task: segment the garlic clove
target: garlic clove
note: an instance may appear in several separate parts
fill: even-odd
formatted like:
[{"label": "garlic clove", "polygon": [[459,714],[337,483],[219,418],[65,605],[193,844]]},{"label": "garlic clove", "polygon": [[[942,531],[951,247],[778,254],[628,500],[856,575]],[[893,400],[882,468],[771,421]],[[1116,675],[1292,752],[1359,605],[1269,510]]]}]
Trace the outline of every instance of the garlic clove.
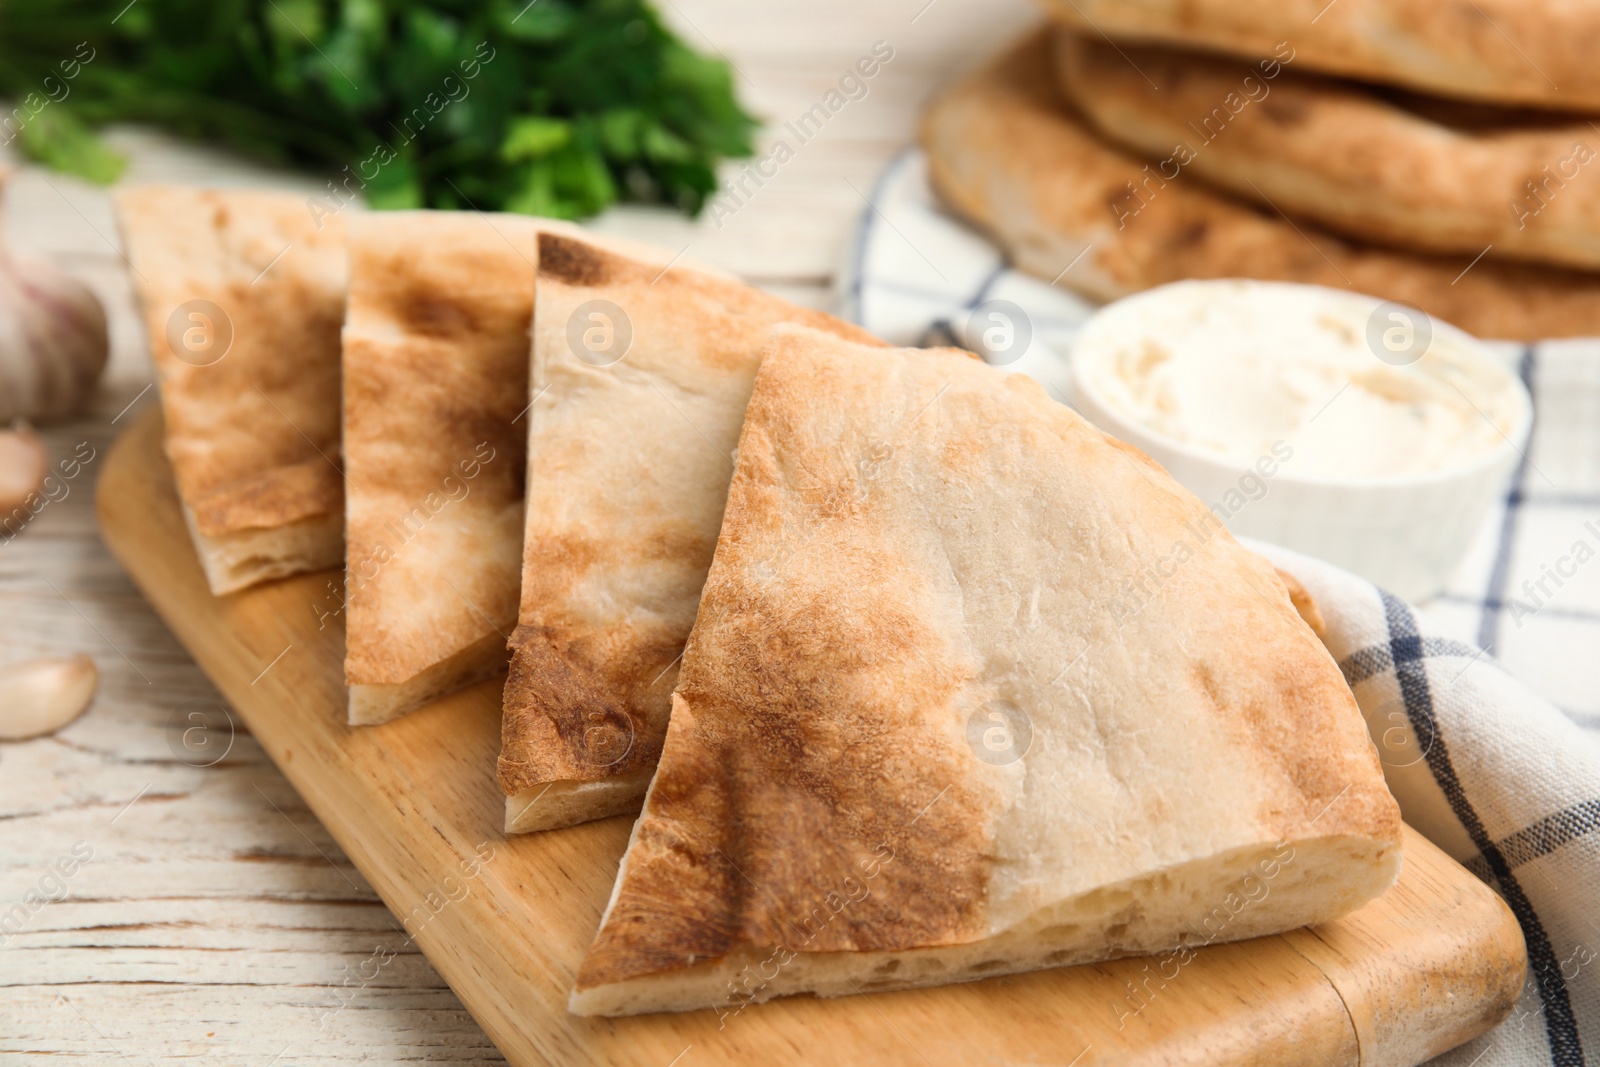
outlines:
[{"label": "garlic clove", "polygon": [[[93,392],[109,358],[109,333],[105,307],[87,283],[47,262],[17,260],[0,247],[0,426],[21,418],[40,420],[67,417],[82,409]],[[0,199],[16,170],[0,165]]]},{"label": "garlic clove", "polygon": [[36,434],[25,430],[2,430],[0,434],[0,524],[6,532],[14,532],[29,516],[29,497],[42,493],[49,468],[49,456],[44,444]]},{"label": "garlic clove", "polygon": [[92,659],[88,655],[80,654],[66,659],[45,659],[0,667],[0,741],[24,740],[52,733],[62,728],[82,714],[92,701],[98,682],[98,672]]},{"label": "garlic clove", "polygon": [[37,261],[19,262],[0,249],[0,425],[18,418],[42,420],[66,417],[84,408],[106,366],[109,353],[109,333],[104,307],[92,289],[81,280],[49,264]]}]

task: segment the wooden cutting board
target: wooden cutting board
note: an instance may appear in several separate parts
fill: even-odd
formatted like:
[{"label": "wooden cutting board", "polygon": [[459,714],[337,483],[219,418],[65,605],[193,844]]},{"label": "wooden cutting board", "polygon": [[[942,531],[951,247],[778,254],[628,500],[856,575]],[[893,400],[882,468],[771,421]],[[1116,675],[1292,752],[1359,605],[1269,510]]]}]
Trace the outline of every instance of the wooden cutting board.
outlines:
[{"label": "wooden cutting board", "polygon": [[104,538],[144,593],[508,1059],[516,1065],[601,1064],[682,1067],[727,1063],[1054,1064],[1070,1067],[1123,1064],[1325,1066],[1415,1064],[1485,1031],[1507,1015],[1522,987],[1526,963],[1522,936],[1509,910],[1490,889],[1408,827],[1403,875],[1392,891],[1341,921],[1274,937],[1204,949],[1177,973],[1160,974],[1154,960],[1132,959],[934,989],[823,1000],[798,996],[751,1008],[723,1021],[712,1011],[611,1020],[574,1017],[564,1010],[571,981],[609,894],[632,820],[619,818],[560,831],[508,838],[500,832],[504,801],[495,778],[502,680],[491,680],[388,725],[352,729],[344,723],[343,632],[336,572],[299,576],[218,599],[210,595],[190,543],[161,444],[161,413],[151,409],[124,434],[105,461],[97,498]]}]

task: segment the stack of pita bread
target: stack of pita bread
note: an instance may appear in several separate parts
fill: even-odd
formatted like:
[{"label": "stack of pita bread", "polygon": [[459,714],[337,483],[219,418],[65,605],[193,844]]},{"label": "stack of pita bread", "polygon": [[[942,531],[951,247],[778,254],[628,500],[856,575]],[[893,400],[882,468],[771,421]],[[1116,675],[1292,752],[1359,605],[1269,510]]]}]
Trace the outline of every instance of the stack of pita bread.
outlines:
[{"label": "stack of pita bread", "polygon": [[[614,815],[638,816],[611,900],[577,976],[571,1009],[598,1015],[709,1008],[725,1014],[784,993],[843,994],[938,984],[1140,953],[1177,952],[1333,919],[1386,890],[1400,869],[1400,819],[1354,699],[1316,633],[1316,608],[1141,452],[1107,437],[1033,384],[955,350],[893,350],[854,327],[673,258],[528,218],[422,212],[359,216],[317,231],[293,197],[144,188],[123,194],[119,210],[160,373],[169,451],[214,591],[329,565],[326,546],[308,550],[307,527],[344,535],[344,621],[351,724],[378,724],[506,668],[501,780],[508,832],[548,831]],[[173,353],[166,323],[193,300],[210,300],[234,325],[231,351],[201,368]],[[222,511],[231,523],[209,523],[214,501],[271,501]],[[1138,611],[1119,610],[1131,581],[1142,589]]]},{"label": "stack of pita bread", "polygon": [[1185,3],[1126,0],[1043,0],[1052,22],[934,102],[921,129],[933,185],[948,205],[993,235],[1022,269],[1103,300],[1182,278],[1245,277],[1342,287],[1409,304],[1485,337],[1526,340],[1600,333],[1600,86],[1582,43],[1600,34],[1600,14],[1585,7],[1502,0],[1462,14],[1431,0],[1301,0],[1243,7],[1221,0]]}]

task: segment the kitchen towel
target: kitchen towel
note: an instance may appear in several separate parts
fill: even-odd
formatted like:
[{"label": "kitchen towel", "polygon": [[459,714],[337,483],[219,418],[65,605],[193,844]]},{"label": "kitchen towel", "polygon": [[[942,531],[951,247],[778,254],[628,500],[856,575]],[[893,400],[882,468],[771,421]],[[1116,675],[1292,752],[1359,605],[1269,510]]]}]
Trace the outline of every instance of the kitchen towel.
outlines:
[{"label": "kitchen towel", "polygon": [[1450,635],[1429,617],[1366,581],[1334,566],[1275,546],[1247,542],[1301,582],[1318,602],[1326,624],[1323,639],[1357,697],[1383,764],[1385,776],[1407,822],[1499,891],[1522,926],[1529,956],[1529,979],[1513,1015],[1503,1025],[1432,1062],[1450,1067],[1569,1067],[1600,1062],[1600,748],[1556,708],[1515,679],[1478,647]]},{"label": "kitchen towel", "polygon": [[[1494,345],[1526,383],[1535,402],[1535,426],[1524,460],[1445,592],[1416,610],[1348,572],[1275,547],[1259,546],[1315,594],[1329,623],[1325,639],[1358,697],[1406,821],[1499,890],[1516,915],[1528,940],[1529,983],[1513,1016],[1500,1027],[1433,1062],[1451,1067],[1600,1066],[1600,339]],[[1093,304],[1045,280],[1012,269],[997,246],[943,210],[929,188],[923,156],[913,149],[891,163],[872,191],[840,275],[839,312],[889,341],[907,345],[960,345],[1040,381],[1066,403],[1066,351]]]}]

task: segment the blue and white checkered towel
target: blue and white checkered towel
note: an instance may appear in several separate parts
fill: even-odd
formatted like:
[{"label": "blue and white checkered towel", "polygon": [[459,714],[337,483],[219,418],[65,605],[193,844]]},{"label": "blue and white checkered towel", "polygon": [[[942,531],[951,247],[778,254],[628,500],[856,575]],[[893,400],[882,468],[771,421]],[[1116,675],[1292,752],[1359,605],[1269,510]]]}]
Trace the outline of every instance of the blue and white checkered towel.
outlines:
[{"label": "blue and white checkered towel", "polygon": [[[1346,674],[1384,759],[1387,780],[1409,823],[1500,891],[1523,926],[1530,957],[1529,983],[1512,1018],[1496,1030],[1434,1061],[1452,1067],[1600,1066],[1600,340],[1495,346],[1517,367],[1535,400],[1536,422],[1526,459],[1447,590],[1418,611],[1346,571],[1276,548],[1258,546],[1313,593],[1327,621],[1326,643]],[[1013,348],[1012,368],[1031,374],[1064,401],[1067,348],[1092,305],[1071,293],[1011,269],[1000,249],[943,211],[930,191],[920,152],[901,155],[880,178],[852,245],[839,296],[841,313],[888,340],[907,345],[961,344],[981,351],[981,339],[968,333],[975,310],[989,301],[1008,301],[1025,310],[1032,332]]]}]

